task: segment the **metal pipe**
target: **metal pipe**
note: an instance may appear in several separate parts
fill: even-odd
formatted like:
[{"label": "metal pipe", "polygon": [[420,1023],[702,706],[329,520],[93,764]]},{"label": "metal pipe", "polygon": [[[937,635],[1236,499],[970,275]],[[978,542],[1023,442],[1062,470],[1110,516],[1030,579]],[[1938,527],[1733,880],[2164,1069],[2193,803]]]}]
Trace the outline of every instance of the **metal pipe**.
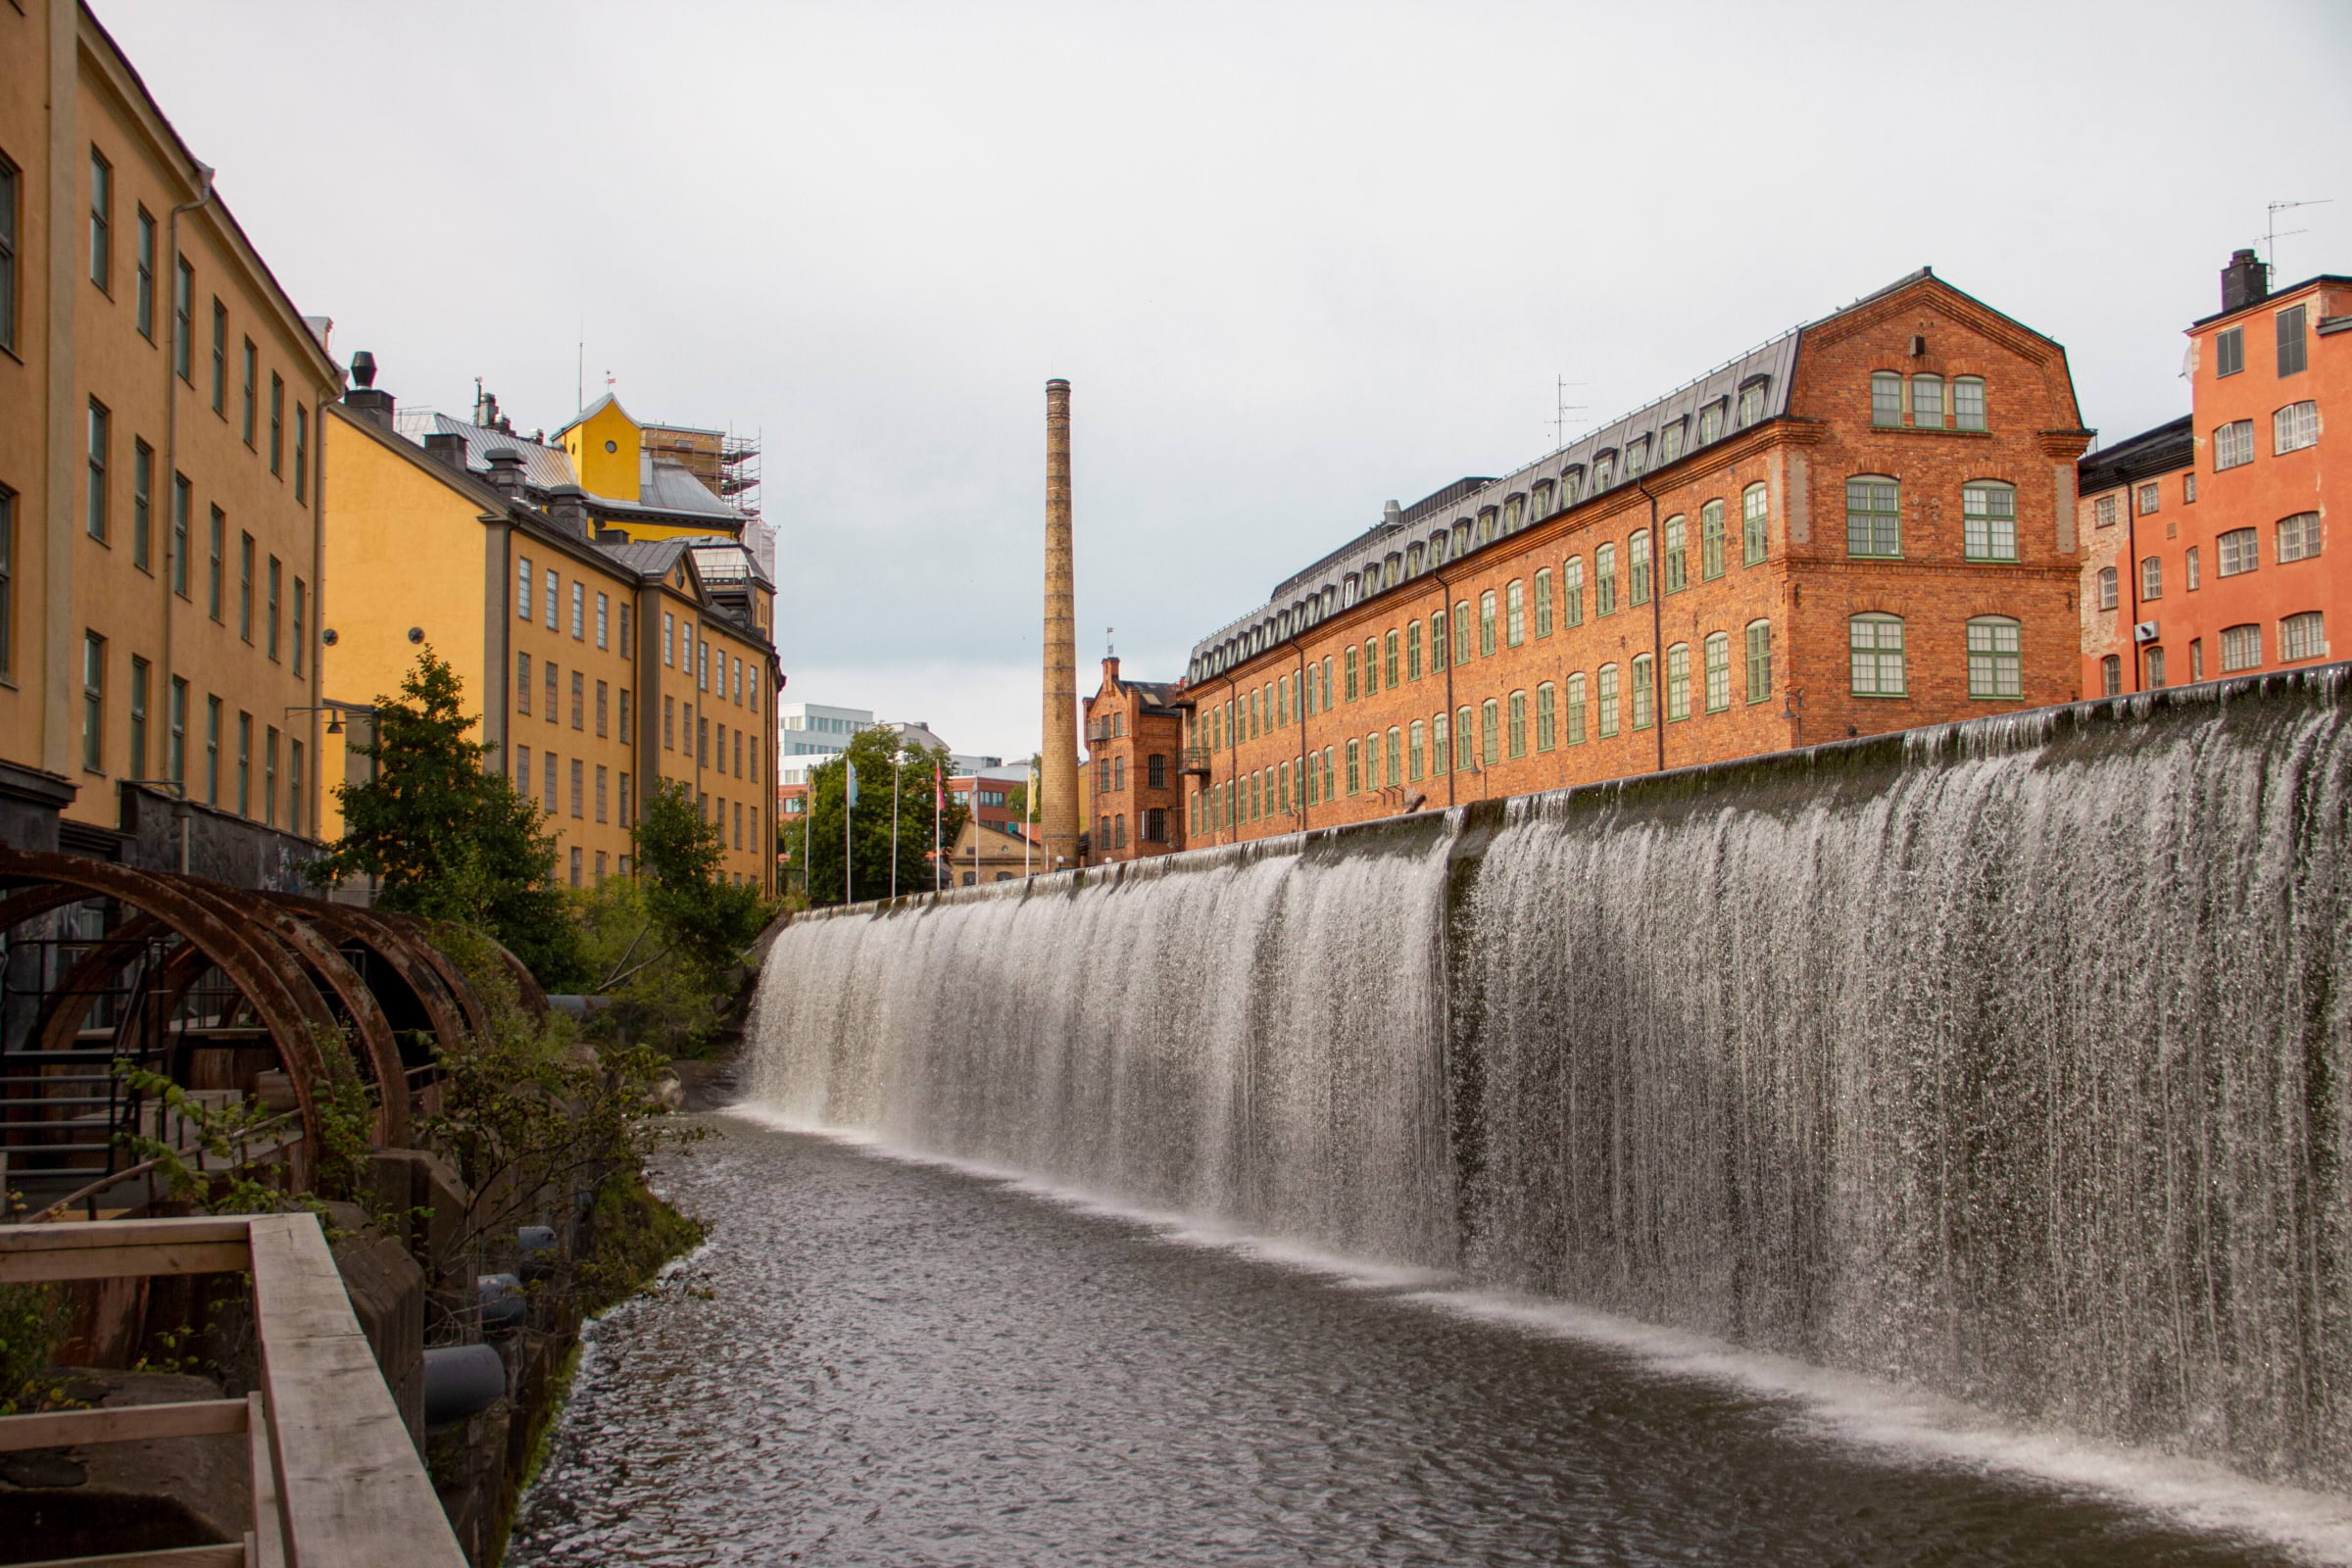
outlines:
[{"label": "metal pipe", "polygon": [[[192,551],[194,522],[192,499],[184,537],[180,532],[180,489],[176,455],[177,404],[177,362],[185,353],[193,369],[193,346],[187,341],[194,324],[194,294],[190,288],[184,323],[179,309],[181,258],[177,235],[180,217],[208,205],[214,195],[214,169],[199,162],[195,166],[199,193],[194,200],[172,207],[167,218],[166,261],[170,269],[167,302],[171,322],[169,345],[163,359],[166,401],[165,481],[168,497],[164,570],[161,574],[163,607],[162,649],[163,697],[167,720],[166,748],[170,750],[175,685],[174,645],[176,583],[180,574],[192,570],[186,556]],[[182,820],[181,871],[189,869],[186,822]],[[182,741],[181,771],[184,783],[184,728],[188,715],[181,710]],[[325,432],[319,429],[315,435],[322,447]]]},{"label": "metal pipe", "polygon": [[1651,554],[1649,595],[1652,636],[1652,725],[1655,735],[1656,769],[1662,772],[1666,768],[1665,746],[1666,710],[1663,699],[1662,637],[1663,549],[1658,527],[1657,497],[1647,490],[1643,477],[1635,476],[1636,489],[1647,500],[1649,516],[1648,539]]}]

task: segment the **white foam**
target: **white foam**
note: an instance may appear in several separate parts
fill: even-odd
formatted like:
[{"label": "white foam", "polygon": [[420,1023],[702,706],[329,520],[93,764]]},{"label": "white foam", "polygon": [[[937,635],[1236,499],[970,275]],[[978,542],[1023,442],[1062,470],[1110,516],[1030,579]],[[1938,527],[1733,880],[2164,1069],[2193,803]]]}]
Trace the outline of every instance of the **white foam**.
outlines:
[{"label": "white foam", "polygon": [[725,1113],[764,1127],[826,1139],[893,1161],[947,1170],[1070,1210],[1147,1227],[1168,1244],[1231,1252],[1355,1289],[1403,1291],[1396,1299],[1432,1312],[1618,1349],[1649,1372],[1740,1389],[1790,1402],[1790,1419],[1804,1431],[1851,1446],[1931,1463],[1955,1463],[2026,1476],[2141,1507],[2200,1531],[2261,1540],[2314,1563],[2352,1563],[2352,1499],[2252,1480],[2216,1464],[2141,1450],[2062,1432],[2022,1429],[1981,1409],[1932,1394],[1546,1298],[1460,1287],[1456,1275],[1348,1257],[1280,1238],[1249,1233],[1200,1216],[1150,1209],[1004,1167],[906,1148],[866,1131],[811,1124],[756,1105],[738,1104]]}]

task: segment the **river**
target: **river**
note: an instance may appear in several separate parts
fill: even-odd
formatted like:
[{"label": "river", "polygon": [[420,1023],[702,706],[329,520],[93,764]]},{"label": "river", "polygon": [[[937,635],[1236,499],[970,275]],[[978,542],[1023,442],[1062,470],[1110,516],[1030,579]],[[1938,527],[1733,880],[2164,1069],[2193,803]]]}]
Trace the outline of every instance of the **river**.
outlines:
[{"label": "river", "polygon": [[667,1195],[712,1223],[711,1242],[654,1290],[593,1324],[571,1399],[517,1521],[509,1561],[518,1565],[956,1565],[1218,1564],[2232,1565],[2352,1559],[2352,1505],[2236,1480],[2218,1468],[2016,1429],[1933,1397],[1525,1298],[1481,1293],[1445,1274],[1353,1265],[1102,1206],[1009,1177],[721,1114],[710,1139],[662,1164]]}]

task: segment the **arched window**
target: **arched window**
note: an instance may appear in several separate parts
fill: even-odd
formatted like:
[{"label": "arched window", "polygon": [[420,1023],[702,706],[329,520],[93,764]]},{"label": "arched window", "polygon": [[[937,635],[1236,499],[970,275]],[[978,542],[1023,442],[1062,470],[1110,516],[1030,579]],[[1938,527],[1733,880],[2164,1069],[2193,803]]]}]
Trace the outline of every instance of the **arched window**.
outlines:
[{"label": "arched window", "polygon": [[1375,694],[1381,689],[1378,668],[1378,638],[1366,638],[1362,645],[1363,688],[1367,697]]},{"label": "arched window", "polygon": [[1894,558],[1901,556],[1899,487],[1894,479],[1874,474],[1850,477],[1846,484],[1846,523],[1848,556]]},{"label": "arched window", "polygon": [[1581,672],[1569,675],[1566,682],[1565,740],[1570,746],[1583,744],[1586,739],[1588,693],[1588,678]]},{"label": "arched window", "polygon": [[1498,760],[1500,708],[1497,700],[1490,698],[1482,703],[1480,709],[1480,762],[1482,767],[1490,767]]},{"label": "arched window", "polygon": [[1612,543],[1597,545],[1594,554],[1595,577],[1595,608],[1597,616],[1606,616],[1616,612],[1618,606],[1617,547]]},{"label": "arched window", "polygon": [[2101,660],[2102,696],[2112,697],[2120,695],[2122,690],[2121,658],[2116,655],[2106,655]]},{"label": "arched window", "polygon": [[1561,602],[1563,624],[1571,627],[1581,625],[1584,620],[1584,564],[1581,556],[1570,556],[1563,564]]},{"label": "arched window", "polygon": [[1488,590],[1481,594],[1479,601],[1478,644],[1480,658],[1491,657],[1496,653],[1496,597],[1494,591]]},{"label": "arched window", "polygon": [[1516,690],[1509,693],[1507,710],[1509,756],[1515,760],[1526,757],[1528,742],[1528,721],[1527,695],[1524,690]]},{"label": "arched window", "polygon": [[2003,480],[1976,480],[1963,485],[1964,555],[1971,560],[2013,562],[2019,560],[2015,493],[2014,487]]},{"label": "arched window", "polygon": [[1548,753],[1556,748],[1556,688],[1552,682],[1539,683],[1536,696],[1536,746],[1539,753]]},{"label": "arched window", "polygon": [[1323,778],[1323,797],[1328,802],[1333,799],[1336,780],[1335,762],[1337,747],[1326,747],[1321,754]]},{"label": "arched window", "polygon": [[2005,616],[1983,616],[1971,618],[1966,626],[1970,697],[1993,700],[2015,700],[2023,697],[2022,662],[2022,627],[2019,621]]},{"label": "arched window", "polygon": [[1944,402],[1945,385],[1942,376],[1930,373],[1912,375],[1910,382],[1913,426],[1927,428],[1944,428],[1946,424]]},{"label": "arched window", "polygon": [[1505,610],[1505,645],[1515,648],[1523,645],[1526,633],[1525,618],[1524,586],[1522,579],[1513,578],[1505,586],[1504,596]]},{"label": "arched window", "polygon": [[1540,639],[1549,637],[1553,628],[1553,574],[1548,566],[1537,569],[1534,578],[1534,607],[1535,636]]},{"label": "arched window", "polygon": [[1743,521],[1743,564],[1751,566],[1761,564],[1768,554],[1769,532],[1768,490],[1761,482],[1746,486],[1742,494]]},{"label": "arched window", "polygon": [[1655,721],[1655,661],[1651,655],[1642,654],[1633,658],[1630,673],[1629,705],[1631,710],[1631,727],[1637,730],[1651,727]]},{"label": "arched window", "polygon": [[2262,627],[2258,622],[2226,627],[2222,633],[2222,669],[2225,674],[2259,668],[2262,663]]},{"label": "arched window", "polygon": [[1423,778],[1425,770],[1426,731],[1424,722],[1416,719],[1409,724],[1407,747],[1407,777],[1409,781],[1418,781]]},{"label": "arched window", "polygon": [[1449,770],[1451,759],[1448,722],[1446,714],[1440,712],[1433,715],[1431,723],[1431,770],[1433,774],[1444,774]]},{"label": "arched window", "polygon": [[1471,658],[1471,635],[1472,631],[1470,607],[1467,601],[1460,601],[1455,604],[1452,613],[1453,619],[1452,657],[1455,665],[1467,664]]},{"label": "arched window", "polygon": [[1346,742],[1346,778],[1348,795],[1352,797],[1361,793],[1360,757],[1360,742],[1351,738]]},{"label": "arched window", "polygon": [[1475,765],[1473,747],[1472,710],[1468,706],[1457,708],[1454,717],[1454,759],[1456,771],[1471,770]]},{"label": "arched window", "polygon": [[1647,529],[1634,531],[1629,541],[1629,602],[1636,606],[1647,603],[1651,595],[1651,538]]},{"label": "arched window", "polygon": [[1702,580],[1714,580],[1725,573],[1725,504],[1720,500],[1710,500],[1701,507],[1701,560]]},{"label": "arched window", "polygon": [[1383,652],[1382,678],[1384,689],[1394,689],[1399,682],[1400,650],[1398,630],[1391,629],[1383,633],[1382,642]]},{"label": "arched window", "polygon": [[1882,371],[1871,374],[1871,409],[1872,424],[1882,426],[1897,426],[1902,421],[1902,377],[1896,372]]},{"label": "arched window", "polygon": [[1703,643],[1703,651],[1706,711],[1721,711],[1729,708],[1729,639],[1726,633],[1718,631],[1707,634]]},{"label": "arched window", "polygon": [[1772,689],[1772,651],[1770,623],[1768,619],[1759,619],[1749,623],[1745,629],[1745,674],[1746,700],[1751,703],[1768,700]]},{"label": "arched window", "polygon": [[1681,591],[1687,587],[1687,518],[1678,514],[1667,519],[1662,526],[1663,544],[1663,592],[1670,594]]},{"label": "arched window", "polygon": [[1687,643],[1678,643],[1669,647],[1666,653],[1666,690],[1667,717],[1670,722],[1686,720],[1690,717],[1690,651]]},{"label": "arched window", "polygon": [[2144,602],[2161,598],[2163,593],[2161,558],[2152,555],[2141,559],[2139,565],[2139,598]]},{"label": "arched window", "polygon": [[1385,760],[1386,764],[1384,784],[1393,788],[1401,782],[1401,733],[1399,728],[1392,726],[1386,733]]},{"label": "arched window", "polygon": [[1595,701],[1597,735],[1602,738],[1615,737],[1619,732],[1620,670],[1615,662],[1601,665],[1597,673]]},{"label": "arched window", "polygon": [[1423,627],[1419,619],[1407,622],[1404,629],[1405,651],[1405,679],[1418,680],[1423,672]]},{"label": "arched window", "polygon": [[2274,413],[2274,454],[2280,455],[2315,445],[2319,427],[2316,401],[2302,401],[2282,407]]},{"label": "arched window", "polygon": [[1985,383],[1982,377],[1960,376],[1953,380],[1951,388],[1955,427],[1966,430],[1983,430],[1987,428],[1987,400]]},{"label": "arched window", "polygon": [[1429,641],[1430,666],[1433,671],[1442,671],[1447,667],[1448,642],[1446,629],[1447,613],[1442,609],[1433,612],[1429,619]]},{"label": "arched window", "polygon": [[1849,648],[1852,694],[1860,696],[1901,697],[1907,695],[1903,621],[1897,616],[1874,612],[1856,615],[1849,619]]},{"label": "arched window", "polygon": [[[2279,659],[2284,662],[2326,658],[2328,651],[2325,632],[2324,612],[2314,610],[2295,613],[2281,618],[2278,625]],[[2150,649],[2151,662],[2161,653],[2161,649]]]},{"label": "arched window", "polygon": [[2095,607],[2102,611],[2112,611],[2118,608],[2119,598],[2119,582],[2118,569],[2112,565],[2100,568],[2095,579]]}]

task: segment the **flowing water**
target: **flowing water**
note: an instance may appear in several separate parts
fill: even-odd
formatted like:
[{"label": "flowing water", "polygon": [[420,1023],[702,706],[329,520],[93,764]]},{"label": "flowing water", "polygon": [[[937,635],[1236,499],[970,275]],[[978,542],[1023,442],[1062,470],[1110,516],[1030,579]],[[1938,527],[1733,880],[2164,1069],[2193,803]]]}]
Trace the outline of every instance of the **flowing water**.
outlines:
[{"label": "flowing water", "polygon": [[[1189,1258],[1179,1269],[1125,1230],[1097,1247],[1024,1232],[1002,1190],[925,1174],[940,1213],[892,1198],[872,1242],[925,1284],[872,1284],[878,1318],[966,1313],[978,1386],[1028,1378],[1079,1446],[1107,1445],[1139,1475],[1057,1524],[1086,1549],[973,1548],[972,1562],[1126,1561],[1089,1512],[1159,1520],[1167,1488],[1208,1487],[1238,1532],[1276,1541],[1169,1561],[2159,1561],[2155,1545],[2104,1559],[2071,1524],[1985,1538],[2027,1481],[1957,1491],[1907,1469],[1922,1450],[2263,1527],[2324,1554],[2352,1551],[2325,1498],[2167,1471],[2161,1452],[2337,1494],[2352,1487],[2352,1208],[2347,1200],[2352,736],[2341,668],[2024,715],[1625,784],[798,921],[775,942],[763,974],[752,1101],[786,1121],[1021,1176],[1120,1209],[1433,1277],[1456,1311]],[[845,1260],[793,1230],[801,1201],[858,1263],[857,1224],[826,1204],[885,1180],[868,1157],[783,1141],[755,1224],[717,1243],[721,1277],[766,1268],[803,1304],[830,1286],[735,1251],[774,1250],[818,1274]],[[1902,1463],[1831,1456],[1806,1423],[1909,1390],[1998,1414],[1900,1421]],[[1042,1361],[1015,1351],[1032,1317],[1057,1326],[1105,1298],[1120,1329],[1080,1359],[1121,1388],[1070,1387],[1071,1342]],[[1712,1482],[1755,1471],[1809,1501],[1746,1547]],[[1854,1490],[1883,1511],[1912,1484],[1923,1502],[1849,1538],[1818,1512]],[[897,1560],[848,1524],[812,1561],[966,1560],[944,1539]],[[1268,1340],[1303,1358],[1280,1427],[1260,1420]],[[1715,1379],[1704,1396],[1627,1371],[1629,1350]],[[1177,1461],[1210,1452],[1266,1484],[1248,1497]],[[1874,1394],[1827,1398],[1789,1367],[1835,1367]],[[857,1354],[849,1317],[786,1356]],[[1366,1467],[1328,1468],[1365,1424],[1384,1434]],[[771,1404],[791,1404],[746,1342],[733,1354]],[[1587,1484],[1626,1504],[1608,1523],[1588,1509]],[[1771,1387],[1810,1417],[1724,1390]],[[1247,1463],[1216,1445],[1227,1400]],[[1373,1552],[1391,1525],[1422,1544]],[[1401,1428],[1365,1418],[1393,1394]]]}]

